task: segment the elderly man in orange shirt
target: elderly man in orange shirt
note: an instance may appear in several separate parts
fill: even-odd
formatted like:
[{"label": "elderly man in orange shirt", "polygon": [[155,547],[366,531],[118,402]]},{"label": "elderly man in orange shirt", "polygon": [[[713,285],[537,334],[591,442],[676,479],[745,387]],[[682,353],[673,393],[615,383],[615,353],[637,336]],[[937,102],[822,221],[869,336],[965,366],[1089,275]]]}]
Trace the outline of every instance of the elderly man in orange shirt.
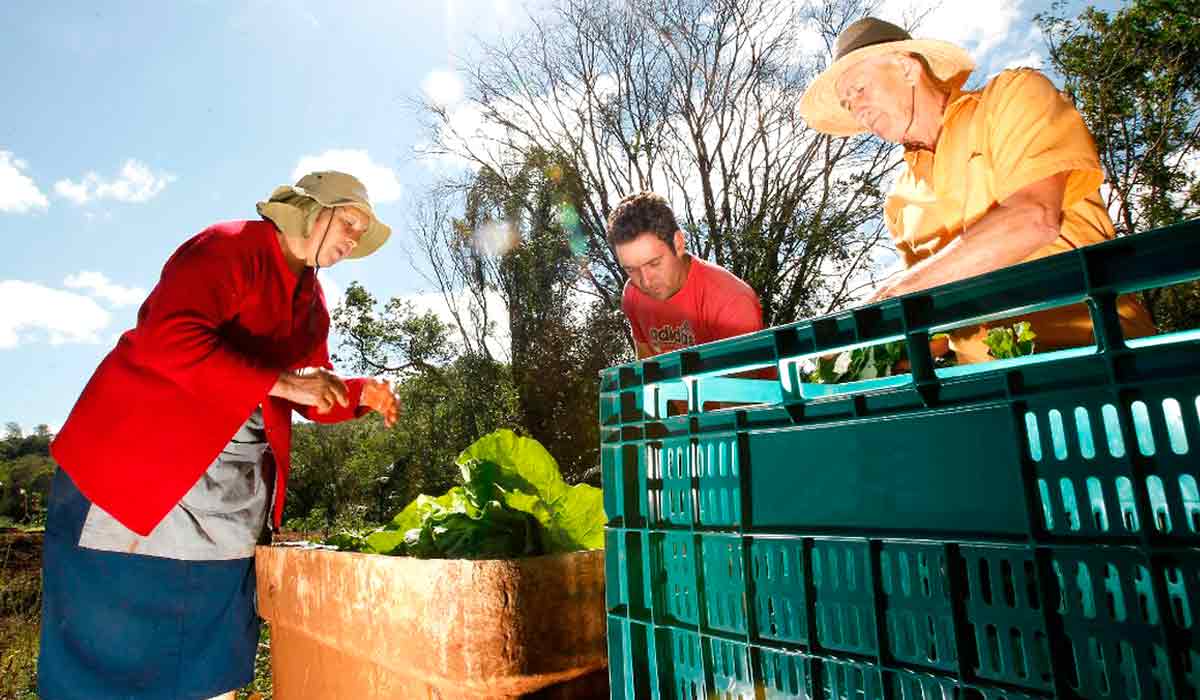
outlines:
[{"label": "elderly man in orange shirt", "polygon": [[[801,114],[813,129],[836,136],[849,136],[869,131],[884,140],[904,145],[904,166],[884,206],[885,219],[906,269],[874,292],[873,300],[902,295],[1113,238],[1115,232],[1098,190],[1104,177],[1093,139],[1078,112],[1044,75],[1032,69],[1004,70],[978,91],[961,90],[975,64],[964,50],[947,42],[912,39],[905,30],[881,20],[867,17],[847,27],[836,40],[833,63],[809,86],[800,103]],[[1039,351],[1092,344],[1091,317],[1082,305],[1024,314],[1038,336]],[[951,333],[951,346],[960,362],[987,361],[986,326],[974,326]],[[1117,300],[1125,337],[1138,337],[1156,332],[1147,311],[1133,296]]]}]

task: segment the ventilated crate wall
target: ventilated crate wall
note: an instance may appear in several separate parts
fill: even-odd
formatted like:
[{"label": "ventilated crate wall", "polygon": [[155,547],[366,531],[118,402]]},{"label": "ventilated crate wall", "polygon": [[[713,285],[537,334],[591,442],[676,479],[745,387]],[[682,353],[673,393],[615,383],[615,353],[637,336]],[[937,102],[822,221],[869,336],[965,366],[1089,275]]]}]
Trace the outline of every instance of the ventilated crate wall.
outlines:
[{"label": "ventilated crate wall", "polygon": [[[1191,241],[1200,227],[1188,224],[1040,261],[918,295],[607,370],[601,378],[601,458],[606,498],[610,665],[614,698],[1021,700],[1028,698],[1200,698],[1200,377],[1200,339],[1194,334],[1125,344],[1116,325],[1115,295],[1200,277],[1200,253]],[[932,370],[926,347],[930,331],[1013,308],[1035,308],[1084,300],[1092,307],[1098,347],[940,375]],[[907,338],[914,369],[910,378],[815,393],[799,384],[798,358],[895,337]],[[738,383],[715,377],[747,368],[773,365],[780,371],[773,394],[760,380],[741,394]],[[692,412],[670,417],[660,407],[663,395],[686,398]],[[711,413],[698,408],[713,400],[755,404]]]}]

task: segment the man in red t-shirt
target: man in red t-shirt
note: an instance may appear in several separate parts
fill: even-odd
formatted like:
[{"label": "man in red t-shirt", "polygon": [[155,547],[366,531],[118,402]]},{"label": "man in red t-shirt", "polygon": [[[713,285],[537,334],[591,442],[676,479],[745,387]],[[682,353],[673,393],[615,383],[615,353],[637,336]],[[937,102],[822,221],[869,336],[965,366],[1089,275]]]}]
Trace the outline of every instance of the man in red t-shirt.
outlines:
[{"label": "man in red t-shirt", "polygon": [[616,254],[618,261],[629,277],[623,292],[622,309],[631,323],[638,359],[763,329],[761,305],[755,291],[746,283],[720,266],[691,256],[686,252],[685,239],[666,200],[656,193],[644,192],[629,196],[622,200],[609,216],[607,237]]}]

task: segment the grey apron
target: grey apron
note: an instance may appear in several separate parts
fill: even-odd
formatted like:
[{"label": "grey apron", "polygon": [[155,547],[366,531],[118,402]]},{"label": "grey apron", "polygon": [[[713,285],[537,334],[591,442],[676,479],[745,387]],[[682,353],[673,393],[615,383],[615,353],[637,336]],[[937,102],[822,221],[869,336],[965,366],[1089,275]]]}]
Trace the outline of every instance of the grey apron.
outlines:
[{"label": "grey apron", "polygon": [[253,557],[255,545],[263,538],[273,500],[273,460],[266,458],[269,447],[266,441],[261,407],[257,407],[198,481],[147,537],[143,537],[131,531],[98,506],[91,505],[81,532],[79,546],[91,549],[193,561],[233,560]]}]

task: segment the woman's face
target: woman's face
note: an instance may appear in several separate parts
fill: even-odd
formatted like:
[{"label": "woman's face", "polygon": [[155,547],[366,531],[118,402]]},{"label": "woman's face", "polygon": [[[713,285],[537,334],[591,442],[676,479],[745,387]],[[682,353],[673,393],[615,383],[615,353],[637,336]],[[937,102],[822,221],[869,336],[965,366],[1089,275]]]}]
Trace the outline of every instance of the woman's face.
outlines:
[{"label": "woman's face", "polygon": [[349,256],[369,227],[370,221],[369,215],[354,206],[339,206],[323,209],[314,220],[307,240],[309,244],[307,260],[314,261],[321,267],[329,267]]}]

